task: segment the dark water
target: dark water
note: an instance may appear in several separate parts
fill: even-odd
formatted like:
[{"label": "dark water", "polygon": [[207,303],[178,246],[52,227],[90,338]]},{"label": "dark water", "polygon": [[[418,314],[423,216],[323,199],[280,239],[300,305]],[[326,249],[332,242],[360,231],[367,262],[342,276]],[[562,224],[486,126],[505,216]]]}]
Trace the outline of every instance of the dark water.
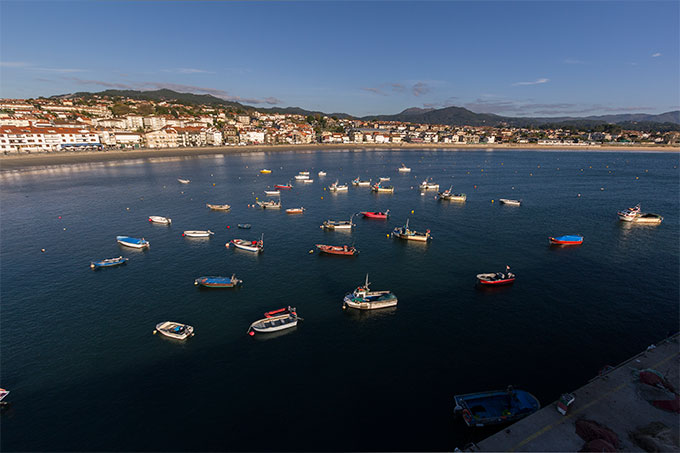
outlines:
[{"label": "dark water", "polygon": [[[490,434],[468,430],[452,414],[452,395],[514,385],[532,392],[545,404],[585,383],[603,366],[621,361],[678,329],[679,269],[679,154],[558,152],[359,151],[257,154],[84,165],[1,175],[1,386],[10,389],[11,408],[2,414],[2,450],[449,450]],[[342,295],[363,281],[367,271],[375,289],[392,289],[400,299],[397,309],[362,313],[341,310]],[[302,217],[246,207],[269,186],[288,182],[299,170],[310,170],[315,182],[282,194],[284,207],[305,206]],[[266,310],[294,304],[305,321],[293,331],[267,337],[248,337],[245,330]],[[345,183],[355,177],[391,176],[395,195],[376,195],[363,188],[333,195],[323,188],[338,178]],[[358,210],[389,210],[389,221],[354,219],[359,226],[350,234],[320,230],[323,219],[345,219]],[[474,289],[476,273],[502,270],[507,263],[518,276],[515,286],[490,292]],[[469,195],[466,204],[439,202],[413,188],[426,177]],[[654,227],[626,225],[616,219],[616,211],[640,202],[645,210],[665,216],[664,224]],[[156,322],[174,320],[195,325],[197,336],[183,343],[151,335]],[[200,291],[192,285],[196,276],[234,274],[245,281],[241,290]],[[395,242],[385,235],[408,218],[415,230],[431,229],[434,239],[430,245]],[[315,243],[356,244],[361,254],[354,258],[309,255]],[[256,238],[265,233],[265,252],[260,256],[224,248],[233,237]],[[583,233],[584,245],[574,248],[549,248],[547,236]],[[146,252],[118,248],[115,235],[144,236],[152,245]],[[131,258],[126,266],[92,272],[89,261],[121,255]],[[209,241],[182,238],[184,229],[211,229],[217,233]],[[524,199],[520,209],[490,202],[501,197]],[[148,215],[172,217],[172,227],[150,225]],[[232,212],[209,212],[204,203],[231,203]],[[401,176],[395,169],[403,162],[414,170]],[[252,223],[252,230],[236,230],[237,223]],[[190,185],[177,184],[178,176],[192,179]],[[258,174],[265,167],[275,170],[270,176]],[[324,179],[315,175],[321,168],[329,173]]]}]

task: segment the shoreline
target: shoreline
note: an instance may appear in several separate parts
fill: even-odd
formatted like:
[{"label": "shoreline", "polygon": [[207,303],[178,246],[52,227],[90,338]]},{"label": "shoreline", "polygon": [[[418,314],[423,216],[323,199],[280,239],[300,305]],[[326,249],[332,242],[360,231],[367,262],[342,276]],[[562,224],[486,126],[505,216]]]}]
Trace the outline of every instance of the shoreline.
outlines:
[{"label": "shoreline", "polygon": [[343,144],[268,145],[224,146],[214,147],[195,147],[129,150],[119,150],[84,152],[71,152],[9,155],[0,157],[0,170],[15,170],[27,167],[76,164],[152,158],[157,157],[191,157],[195,156],[236,154],[252,152],[277,152],[333,150],[450,150],[458,151],[505,150],[573,152],[578,151],[627,152],[649,152],[680,153],[680,146],[641,145],[633,146],[624,145],[616,146],[609,145],[597,146],[558,146],[550,147],[534,144],[499,144],[477,145],[445,144],[415,144],[411,143],[395,144],[364,144],[351,143]]}]

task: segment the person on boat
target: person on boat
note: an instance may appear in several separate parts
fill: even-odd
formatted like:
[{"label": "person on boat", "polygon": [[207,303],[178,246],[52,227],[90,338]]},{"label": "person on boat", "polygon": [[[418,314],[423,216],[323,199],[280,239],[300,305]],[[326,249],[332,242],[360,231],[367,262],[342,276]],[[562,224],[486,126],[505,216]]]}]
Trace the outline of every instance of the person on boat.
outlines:
[{"label": "person on boat", "polygon": [[344,251],[346,252],[348,249],[347,245],[344,245],[343,248]]}]

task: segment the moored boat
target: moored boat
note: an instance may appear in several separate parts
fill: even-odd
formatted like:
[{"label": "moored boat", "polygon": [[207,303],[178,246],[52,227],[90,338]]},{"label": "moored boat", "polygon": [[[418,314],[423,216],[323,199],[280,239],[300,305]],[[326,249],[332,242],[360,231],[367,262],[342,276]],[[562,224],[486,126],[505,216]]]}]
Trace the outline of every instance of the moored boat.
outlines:
[{"label": "moored boat", "polygon": [[509,271],[509,266],[506,266],[506,272],[486,273],[477,274],[476,279],[477,277],[478,284],[482,286],[498,286],[509,285],[513,284],[516,278],[515,274]]},{"label": "moored boat", "polygon": [[212,210],[221,211],[226,211],[230,210],[230,205],[226,204],[206,204],[207,207]]},{"label": "moored boat", "polygon": [[617,214],[621,221],[630,222],[640,215],[641,206],[642,205],[638,204],[631,208],[627,208],[626,210],[620,211]]},{"label": "moored boat", "polygon": [[232,244],[236,248],[253,252],[259,253],[263,251],[264,247],[263,238],[263,234],[260,240],[256,241],[240,239],[234,239],[225,245],[228,249]]},{"label": "moored boat", "polygon": [[419,189],[423,191],[432,190],[439,190],[439,184],[434,183],[429,181],[426,179],[420,184]]},{"label": "moored boat", "polygon": [[512,206],[520,206],[521,204],[521,200],[507,199],[502,198],[498,200],[500,203]]},{"label": "moored boat", "polygon": [[323,177],[327,175],[328,174],[324,171],[319,171],[318,174],[319,177]]},{"label": "moored boat", "polygon": [[633,221],[634,223],[651,224],[659,224],[663,221],[663,217],[657,214],[651,213],[642,213],[636,217]]},{"label": "moored boat", "polygon": [[396,295],[390,291],[385,290],[381,291],[371,291],[369,287],[370,284],[367,273],[365,283],[361,286],[357,287],[354,291],[344,296],[343,303],[343,309],[348,307],[363,310],[369,310],[378,309],[396,306],[398,301]]},{"label": "moored boat", "polygon": [[126,236],[116,236],[117,242],[122,245],[133,248],[149,248],[150,246],[149,242],[143,238],[137,238]]},{"label": "moored boat", "polygon": [[198,278],[194,281],[195,286],[199,286],[209,288],[232,288],[238,286],[242,284],[242,280],[236,278],[234,274],[230,277],[214,276],[203,276]]},{"label": "moored boat", "polygon": [[310,184],[314,182],[314,180],[310,179],[302,179],[300,182],[304,184]]},{"label": "moored boat", "polygon": [[164,217],[160,216],[149,216],[148,219],[149,222],[166,225],[170,225],[171,223],[171,219],[169,218]]},{"label": "moored boat", "polygon": [[354,186],[364,187],[367,187],[371,185],[371,180],[361,180],[360,177],[358,177],[351,181]]},{"label": "moored boat", "polygon": [[355,255],[359,253],[355,247],[346,245],[342,246],[337,246],[320,244],[316,244],[317,249],[321,252],[329,254],[338,255],[351,256]]},{"label": "moored boat", "polygon": [[250,326],[247,333],[252,336],[256,333],[269,333],[291,328],[296,326],[298,322],[302,320],[297,314],[295,307],[289,307],[265,313],[265,317],[254,322]]},{"label": "moored boat", "polygon": [[260,170],[260,173],[263,174],[271,174],[272,172],[272,170],[268,169],[264,169]]},{"label": "moored boat", "polygon": [[392,186],[385,186],[380,182],[371,186],[372,190],[373,191],[379,193],[394,193],[394,187]]},{"label": "moored boat", "polygon": [[291,190],[293,186],[291,184],[279,185],[278,184],[273,187],[277,190]]},{"label": "moored boat", "polygon": [[584,239],[583,236],[579,235],[564,235],[556,237],[549,237],[550,243],[554,245],[581,245]]},{"label": "moored boat", "polygon": [[176,339],[183,340],[189,337],[194,335],[194,329],[192,326],[175,322],[168,321],[156,324],[156,329],[153,334],[159,333],[165,336]]},{"label": "moored boat", "polygon": [[407,173],[411,171],[411,168],[404,166],[406,165],[402,163],[402,166],[398,168],[398,172],[403,173]]},{"label": "moored boat", "polygon": [[121,256],[118,257],[100,260],[98,261],[94,261],[90,263],[90,267],[95,270],[100,268],[117,266],[127,263],[128,259]]},{"label": "moored boat", "polygon": [[250,229],[252,225],[250,224],[237,224],[238,228],[243,229]]},{"label": "moored boat", "polygon": [[292,208],[286,209],[286,213],[289,214],[301,214],[305,211],[304,207],[300,207],[298,208]]},{"label": "moored boat", "polygon": [[409,220],[408,218],[405,225],[401,227],[396,227],[391,234],[392,236],[400,239],[417,241],[422,242],[426,242],[432,239],[429,228],[425,233],[415,231],[409,228]]},{"label": "moored boat", "polygon": [[264,193],[268,196],[280,196],[280,194],[281,194],[279,190],[265,190]]},{"label": "moored boat", "polygon": [[466,194],[462,193],[453,193],[452,188],[451,186],[450,188],[446,190],[443,192],[438,193],[438,199],[441,200],[456,201],[465,202],[466,200]]},{"label": "moored boat", "polygon": [[511,386],[504,390],[474,393],[458,395],[454,396],[455,407],[453,412],[461,414],[464,421],[469,427],[477,427],[514,422],[535,412],[541,407],[537,398],[530,393],[523,390],[515,390]]},{"label": "moored boat", "polygon": [[191,181],[188,179],[178,178],[177,181],[182,184],[189,184]]},{"label": "moored boat", "polygon": [[183,232],[182,236],[190,238],[205,238],[209,237],[215,233],[209,230],[187,230]]},{"label": "moored boat", "polygon": [[389,177],[379,177],[379,181],[382,182],[386,181],[390,181],[392,179]]},{"label": "moored boat", "polygon": [[387,219],[389,216],[389,210],[388,210],[384,212],[360,212],[363,216],[364,218],[375,219]]},{"label": "moored boat", "polygon": [[270,200],[272,201],[258,201],[255,203],[264,209],[281,209],[281,202],[280,200],[276,201]]},{"label": "moored boat", "polygon": [[307,174],[299,174],[294,177],[296,180],[300,181],[304,180],[309,179],[309,175],[307,171]]},{"label": "moored boat", "polygon": [[333,192],[346,191],[348,191],[348,185],[339,185],[337,179],[334,183],[329,186],[329,190]]},{"label": "moored boat", "polygon": [[10,393],[10,391],[3,388],[0,388],[0,405],[4,405],[3,406],[8,404],[8,402],[2,400]]},{"label": "moored boat", "polygon": [[353,214],[349,221],[339,220],[338,221],[332,220],[328,220],[324,221],[320,228],[328,230],[351,230],[355,226],[352,222]]}]

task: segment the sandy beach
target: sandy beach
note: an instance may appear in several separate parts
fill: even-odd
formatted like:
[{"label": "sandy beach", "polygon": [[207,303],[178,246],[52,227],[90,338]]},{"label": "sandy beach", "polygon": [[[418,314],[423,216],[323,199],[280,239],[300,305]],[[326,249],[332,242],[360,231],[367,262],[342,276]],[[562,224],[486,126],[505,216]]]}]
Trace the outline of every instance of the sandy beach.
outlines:
[{"label": "sandy beach", "polygon": [[415,144],[411,143],[395,144],[351,144],[272,145],[260,145],[155,149],[98,151],[94,152],[69,152],[9,155],[0,157],[0,169],[4,171],[21,169],[25,167],[40,166],[63,165],[96,162],[101,162],[159,157],[186,157],[217,154],[231,154],[255,152],[276,152],[332,150],[427,150],[437,149],[463,151],[486,150],[536,150],[570,152],[587,151],[618,152],[680,152],[680,146],[639,145],[635,146],[622,145],[616,146],[609,145],[597,146],[541,146],[533,144],[495,144],[473,145],[449,144]]}]

